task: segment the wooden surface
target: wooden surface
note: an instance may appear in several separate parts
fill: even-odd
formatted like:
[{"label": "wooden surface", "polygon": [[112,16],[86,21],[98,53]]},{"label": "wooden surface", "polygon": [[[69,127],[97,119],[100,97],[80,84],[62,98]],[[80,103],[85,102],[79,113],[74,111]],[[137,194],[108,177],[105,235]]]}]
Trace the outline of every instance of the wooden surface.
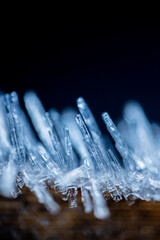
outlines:
[{"label": "wooden surface", "polygon": [[160,240],[160,203],[154,203],[141,201],[137,201],[134,205],[130,206],[124,201],[117,203],[110,200],[108,201],[108,205],[111,212],[111,217],[107,220],[98,220],[91,214],[84,214],[82,205],[79,197],[78,208],[70,209],[67,202],[63,202],[57,197],[54,198],[58,201],[62,208],[61,212],[55,216],[48,213],[42,205],[38,203],[35,196],[27,190],[24,190],[24,194],[16,199],[7,199],[0,196],[0,240],[5,239],[31,239],[45,239],[49,240],[56,239],[60,240],[71,239],[79,240],[80,239],[108,239],[112,239],[116,240],[123,239],[142,239],[149,240],[147,239]]}]

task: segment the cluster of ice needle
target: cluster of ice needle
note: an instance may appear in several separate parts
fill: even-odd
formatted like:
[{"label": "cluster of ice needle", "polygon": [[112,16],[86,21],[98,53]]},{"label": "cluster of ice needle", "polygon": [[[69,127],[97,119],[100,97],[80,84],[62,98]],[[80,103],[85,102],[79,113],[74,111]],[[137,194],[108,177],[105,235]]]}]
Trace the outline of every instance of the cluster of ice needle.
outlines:
[{"label": "cluster of ice needle", "polygon": [[[101,115],[108,131],[115,143],[115,148],[108,137],[101,134],[100,130],[88,106],[83,98],[78,98],[77,103],[79,114],[72,108],[65,109],[60,115],[54,108],[46,113],[37,95],[33,92],[29,92],[25,94],[24,99],[25,106],[32,123],[32,127],[27,118],[28,118],[20,107],[16,91],[10,94],[0,94],[0,194],[7,197],[17,197],[20,193],[24,185],[34,192],[40,202],[52,213],[56,213],[60,210],[60,206],[56,203],[48,188],[49,187],[60,193],[63,200],[68,201],[71,207],[77,207],[77,195],[79,190],[81,193],[81,199],[86,213],[94,212],[95,217],[102,219],[109,217],[109,212],[106,199],[111,198],[115,201],[121,201],[124,197],[131,205],[136,199],[160,201],[160,127],[156,124],[150,124],[145,115],[140,105],[135,102],[130,102],[125,106],[123,117],[117,128],[106,111]],[[37,134],[37,137],[33,130],[33,126]]]}]

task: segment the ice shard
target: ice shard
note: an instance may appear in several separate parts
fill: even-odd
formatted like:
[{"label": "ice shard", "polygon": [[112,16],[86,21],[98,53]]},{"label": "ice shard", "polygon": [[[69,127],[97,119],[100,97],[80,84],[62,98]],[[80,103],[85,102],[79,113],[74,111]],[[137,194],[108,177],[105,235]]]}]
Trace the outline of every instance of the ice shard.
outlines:
[{"label": "ice shard", "polygon": [[[67,108],[60,113],[53,108],[46,112],[41,102],[34,91],[25,93],[24,102],[28,115],[25,114],[19,103],[18,96],[16,92],[9,94],[0,93],[0,194],[6,197],[16,197],[20,194],[23,194],[23,187],[25,186],[36,195],[38,200],[53,214],[60,212],[60,206],[55,202],[54,197],[48,189],[53,188],[56,194],[58,191],[64,201],[68,201],[70,208],[77,207],[79,195],[84,208],[84,212],[89,213],[93,212],[95,216],[100,219],[108,218],[110,215],[107,200],[111,198],[115,201],[119,201],[125,199],[129,205],[134,203],[138,199],[149,201],[160,201],[160,126],[156,123],[150,123],[145,114],[141,106],[137,102],[131,101],[125,105],[122,118],[116,126],[107,112],[102,113],[102,117],[106,126],[107,130],[105,134],[102,133],[88,105],[82,97],[77,99],[77,105],[79,112],[71,107]],[[113,146],[106,134],[111,136],[115,142],[115,146]],[[29,116],[31,120],[31,124],[28,120]],[[35,135],[33,127],[37,133]]]}]

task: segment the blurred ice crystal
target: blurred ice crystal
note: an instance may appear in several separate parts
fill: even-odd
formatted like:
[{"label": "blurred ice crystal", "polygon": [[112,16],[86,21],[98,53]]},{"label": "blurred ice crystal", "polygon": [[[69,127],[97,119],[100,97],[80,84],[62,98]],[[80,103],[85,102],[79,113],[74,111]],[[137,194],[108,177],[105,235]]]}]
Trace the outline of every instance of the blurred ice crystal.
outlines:
[{"label": "blurred ice crystal", "polygon": [[[27,117],[20,106],[16,92],[9,94],[4,94],[0,93],[0,194],[6,197],[16,197],[23,192],[20,190],[25,186],[29,188],[37,197],[40,203],[43,203],[48,210],[53,214],[60,211],[60,207],[55,201],[49,190],[49,187],[60,193],[63,200],[68,201],[71,208],[76,207],[77,203],[78,191],[80,191],[85,214],[93,211],[95,216],[100,219],[108,218],[110,214],[107,205],[107,199],[111,198],[115,201],[119,201],[125,199],[129,204],[133,204],[137,198],[148,201],[160,201],[160,126],[155,123],[150,124],[141,107],[137,102],[129,102],[125,105],[123,116],[116,127],[108,113],[104,112],[102,116],[108,132],[115,142],[115,148],[112,144],[101,132],[92,113],[84,99],[82,97],[77,100],[78,111],[72,108],[66,108],[61,114],[55,109],[50,109],[47,113],[40,100],[34,92],[27,92],[24,97],[24,100],[28,115]],[[28,120],[28,116],[31,119],[32,127]],[[34,135],[33,126],[38,136]]]}]

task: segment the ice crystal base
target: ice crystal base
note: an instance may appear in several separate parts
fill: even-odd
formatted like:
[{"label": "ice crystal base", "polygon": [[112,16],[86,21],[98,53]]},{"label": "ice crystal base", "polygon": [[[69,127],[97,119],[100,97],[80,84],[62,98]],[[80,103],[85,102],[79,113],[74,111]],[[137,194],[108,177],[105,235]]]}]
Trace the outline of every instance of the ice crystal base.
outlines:
[{"label": "ice crystal base", "polygon": [[[16,91],[9,94],[0,94],[0,194],[6,197],[16,197],[20,194],[24,185],[34,192],[40,202],[53,214],[60,211],[60,207],[54,200],[52,195],[47,191],[48,186],[61,194],[62,199],[69,202],[70,208],[77,207],[77,197],[78,191],[81,191],[81,199],[86,213],[94,212],[94,214],[97,218],[102,219],[109,217],[109,210],[107,206],[107,202],[108,196],[115,201],[119,201],[124,198],[129,204],[133,204],[137,198],[148,201],[160,201],[160,128],[158,124],[150,124],[139,104],[135,102],[128,102],[124,108],[123,118],[116,127],[108,113],[103,113],[102,117],[108,131],[115,143],[113,147],[108,137],[102,134],[88,106],[83,98],[78,98],[77,103],[79,113],[74,108],[67,108],[60,115],[54,108],[46,113],[37,95],[33,92],[25,93],[24,100],[27,111],[32,123],[31,127],[29,123],[28,118],[20,107]],[[33,126],[37,132],[38,138],[34,135]]]}]

